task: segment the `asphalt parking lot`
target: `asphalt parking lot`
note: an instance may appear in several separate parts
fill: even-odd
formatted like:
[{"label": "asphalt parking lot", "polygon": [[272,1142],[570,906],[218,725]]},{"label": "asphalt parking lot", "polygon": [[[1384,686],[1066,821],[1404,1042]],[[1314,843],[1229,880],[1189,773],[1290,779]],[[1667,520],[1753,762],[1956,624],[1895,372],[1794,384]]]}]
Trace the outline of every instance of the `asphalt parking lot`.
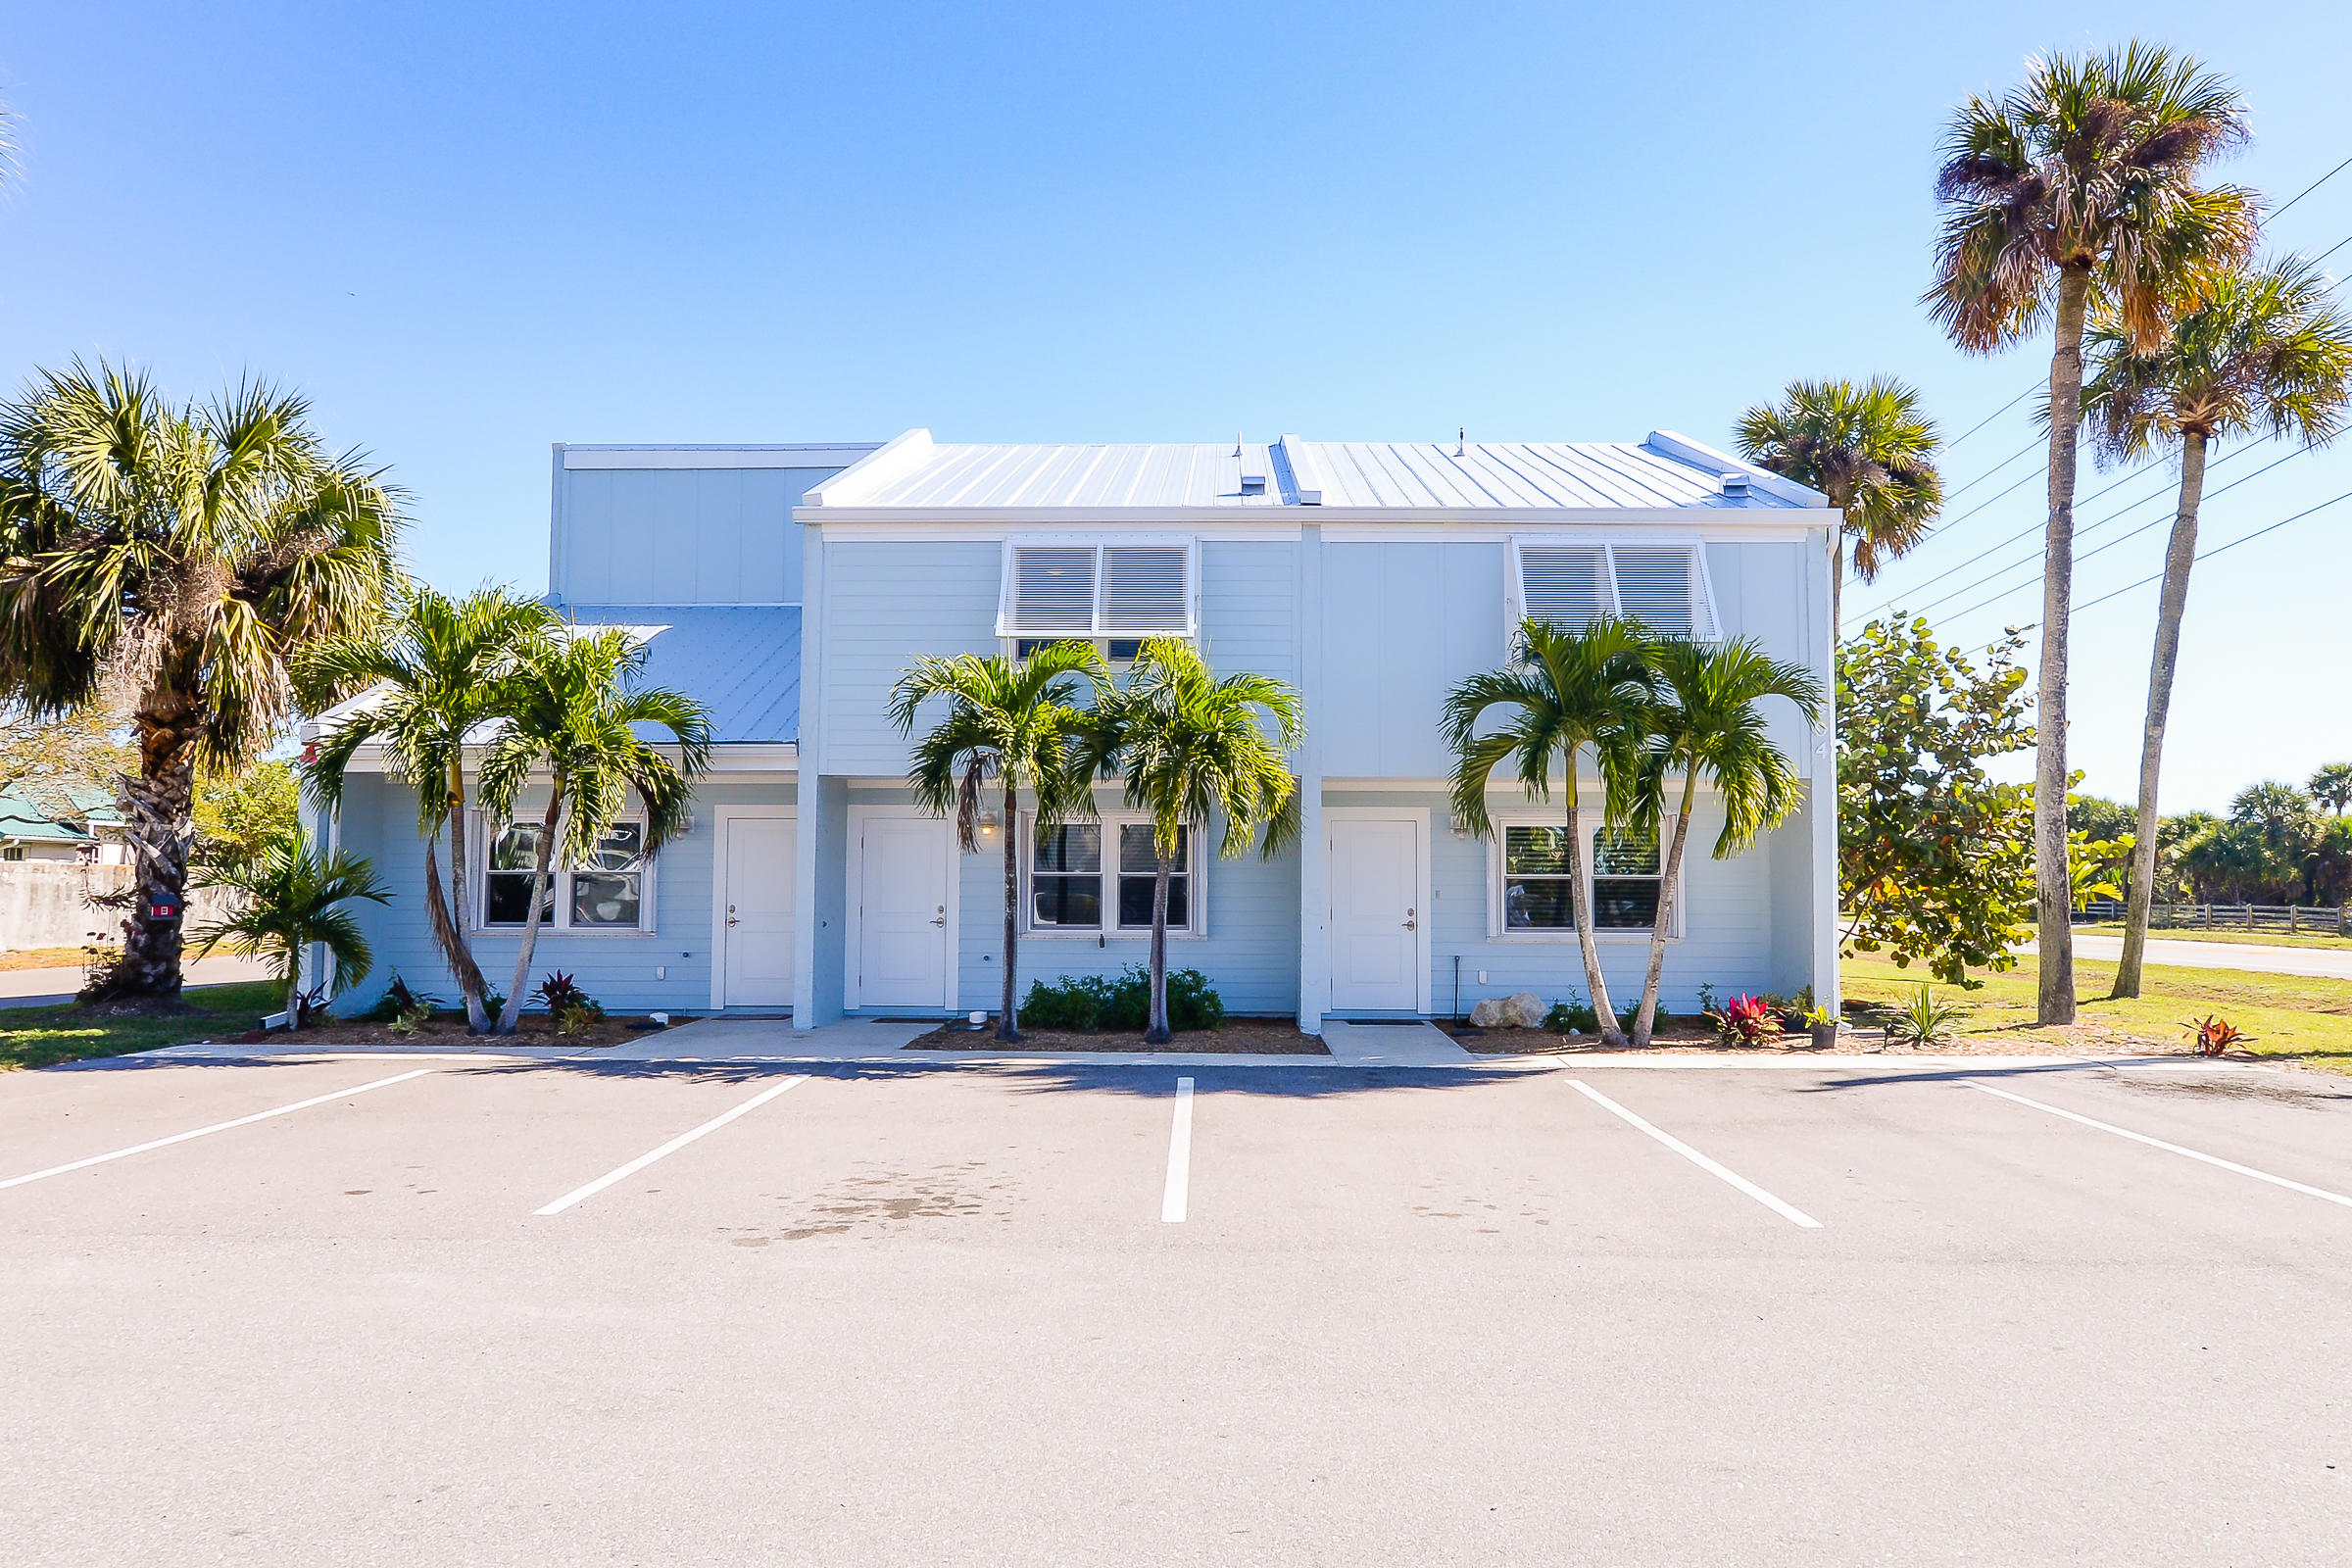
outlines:
[{"label": "asphalt parking lot", "polygon": [[0,1077],[0,1308],[11,1331],[0,1461],[0,1556],[24,1564],[2342,1563],[2352,1559],[2352,1083],[2277,1070],[1901,1070],[1849,1059],[1784,1070],[1124,1068],[1056,1063],[680,1067],[382,1057],[238,1064],[125,1061]]}]

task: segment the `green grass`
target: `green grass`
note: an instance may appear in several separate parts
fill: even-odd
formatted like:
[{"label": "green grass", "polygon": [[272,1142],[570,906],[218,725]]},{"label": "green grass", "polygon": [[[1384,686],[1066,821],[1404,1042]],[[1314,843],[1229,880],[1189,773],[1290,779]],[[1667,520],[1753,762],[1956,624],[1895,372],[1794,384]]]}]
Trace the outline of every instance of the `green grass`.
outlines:
[{"label": "green grass", "polygon": [[[2177,939],[2230,944],[2322,949],[2341,952],[2352,951],[2352,939],[2326,934],[2296,933],[2268,929],[2169,927],[2152,927],[2149,934],[2152,939]],[[2081,932],[2120,937],[2125,933],[2121,923],[2081,924],[2074,929]]]},{"label": "green grass", "polygon": [[182,994],[194,1011],[171,1016],[110,1016],[74,1005],[0,1009],[0,1071],[113,1055],[244,1033],[264,1014],[283,1006],[283,993],[274,983],[266,981],[192,988]]},{"label": "green grass", "polygon": [[[2217,1013],[2250,1035],[2247,1051],[2352,1073],[2352,981],[2227,970],[2149,965],[2143,971],[2142,997],[2124,1001],[2107,1000],[2116,967],[2112,963],[2079,960],[2075,967],[2080,1022],[2074,1029],[2043,1030],[2035,1026],[2035,958],[2023,956],[2014,971],[1977,976],[1983,984],[1975,991],[1937,985],[1936,992],[1967,1006],[1961,1034],[2003,1037],[2027,1051],[2039,1046],[2060,1053],[2129,1052],[2133,1042],[2179,1043],[2190,1021]],[[1848,956],[1840,964],[1843,996],[1884,1008],[1899,1005],[1927,975],[1871,956]]]}]

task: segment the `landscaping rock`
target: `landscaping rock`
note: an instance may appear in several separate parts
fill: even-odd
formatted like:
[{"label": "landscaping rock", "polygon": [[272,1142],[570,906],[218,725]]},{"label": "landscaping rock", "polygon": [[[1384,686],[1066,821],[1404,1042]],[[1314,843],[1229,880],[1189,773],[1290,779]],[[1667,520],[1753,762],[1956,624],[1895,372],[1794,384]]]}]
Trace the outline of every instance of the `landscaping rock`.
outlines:
[{"label": "landscaping rock", "polygon": [[1550,1008],[1544,1000],[1532,993],[1520,993],[1505,999],[1501,1004],[1502,1012],[1507,1027],[1541,1028]]},{"label": "landscaping rock", "polygon": [[1470,1026],[1482,1029],[1502,1027],[1503,1003],[1495,999],[1483,999],[1475,1004],[1470,1015]]}]

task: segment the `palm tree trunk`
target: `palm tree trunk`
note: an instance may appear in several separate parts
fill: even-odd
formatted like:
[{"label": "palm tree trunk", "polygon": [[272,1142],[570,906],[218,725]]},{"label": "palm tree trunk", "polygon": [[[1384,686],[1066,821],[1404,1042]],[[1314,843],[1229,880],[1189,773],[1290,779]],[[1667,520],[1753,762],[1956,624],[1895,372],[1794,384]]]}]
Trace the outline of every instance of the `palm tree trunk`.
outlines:
[{"label": "palm tree trunk", "polygon": [[2159,778],[2188,582],[2194,558],[2209,437],[2203,431],[2183,431],[2182,473],[2176,519],[2171,532],[2160,598],[2145,713],[2135,827],[2123,950],[2111,995],[2116,998],[2138,998],[2157,869]]},{"label": "palm tree trunk", "polygon": [[1017,794],[1007,774],[1003,812],[1004,896],[1003,966],[1000,1021],[997,1038],[1001,1044],[1020,1043],[1016,1007],[1018,913],[1019,899],[1018,870]]},{"label": "palm tree trunk", "polygon": [[1636,1049],[1645,1048],[1650,1042],[1657,1003],[1664,955],[1673,917],[1673,899],[1685,851],[1695,790],[1695,771],[1686,774],[1685,788],[1664,865],[1640,1011],[1637,1017],[1632,1043]]},{"label": "palm tree trunk", "polygon": [[551,780],[551,794],[538,841],[528,908],[522,932],[514,978],[495,1027],[500,1036],[513,1035],[518,1027],[528,977],[543,917],[542,906],[548,888],[553,847],[568,782],[560,773]]},{"label": "palm tree trunk", "polygon": [[1171,882],[1172,859],[1164,854],[1159,857],[1155,874],[1150,957],[1150,1022],[1144,1040],[1147,1045],[1165,1045],[1172,1041],[1172,1032],[1168,1021],[1166,1000],[1166,965],[1167,910]]},{"label": "palm tree trunk", "polygon": [[2066,796],[2070,780],[2067,760],[2067,709],[2074,520],[2082,368],[2082,345],[2089,282],[2087,267],[2069,263],[2061,271],[2049,387],[2050,440],[2042,633],[2039,666],[2034,828],[2037,909],[2038,1022],[2044,1026],[2071,1025],[2077,1016],[2071,930],[2072,896]]},{"label": "palm tree trunk", "polygon": [[1593,934],[1590,892],[1585,873],[1586,855],[1584,850],[1575,752],[1569,753],[1566,788],[1566,808],[1572,909],[1590,992],[1603,1045],[1620,1050],[1627,1044],[1608,995]]},{"label": "palm tree trunk", "polygon": [[160,903],[184,911],[188,847],[193,834],[194,760],[203,722],[201,710],[169,693],[143,707],[136,717],[139,774],[125,781],[126,840],[133,854],[135,904],[123,924],[124,950],[109,994],[118,997],[172,1001],[181,993],[184,919],[151,923],[146,912]]}]

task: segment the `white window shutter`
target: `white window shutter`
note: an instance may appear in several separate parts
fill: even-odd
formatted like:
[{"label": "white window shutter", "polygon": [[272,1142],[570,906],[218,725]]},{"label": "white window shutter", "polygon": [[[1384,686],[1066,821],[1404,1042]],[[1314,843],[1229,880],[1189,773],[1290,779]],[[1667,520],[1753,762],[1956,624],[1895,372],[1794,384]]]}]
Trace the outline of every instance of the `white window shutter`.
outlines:
[{"label": "white window shutter", "polygon": [[1190,549],[1183,545],[1109,545],[1103,551],[1102,631],[1108,635],[1156,634],[1191,635]]},{"label": "white window shutter", "polygon": [[1518,547],[1521,609],[1523,615],[1565,629],[1580,630],[1595,618],[1615,612],[1604,546],[1523,544]]},{"label": "white window shutter", "polygon": [[1061,634],[1088,636],[1094,631],[1097,553],[1093,546],[1014,546],[1011,551],[1003,632],[1006,635],[1043,636]]},{"label": "white window shutter", "polygon": [[1612,546],[1615,584],[1623,614],[1657,631],[1707,640],[1717,635],[1703,563],[1695,547],[1686,545],[1637,546]]}]

